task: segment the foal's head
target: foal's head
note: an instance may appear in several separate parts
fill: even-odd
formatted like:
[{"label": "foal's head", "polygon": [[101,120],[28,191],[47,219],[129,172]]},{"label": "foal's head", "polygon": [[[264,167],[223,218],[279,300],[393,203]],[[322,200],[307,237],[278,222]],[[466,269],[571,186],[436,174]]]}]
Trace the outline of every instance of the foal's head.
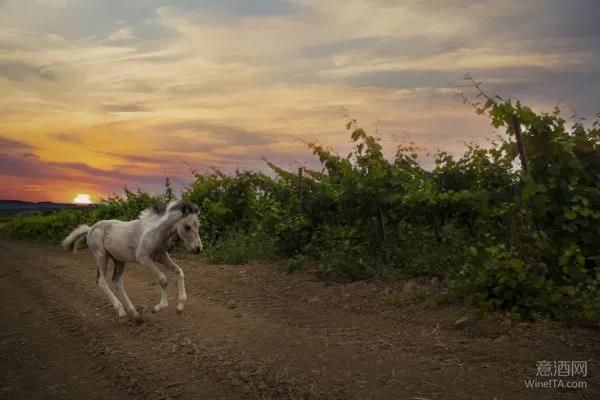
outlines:
[{"label": "foal's head", "polygon": [[201,252],[203,247],[199,234],[198,205],[183,201],[175,206],[182,214],[182,219],[176,224],[176,231],[178,235],[183,241],[188,249],[189,250],[194,252],[197,254]]}]

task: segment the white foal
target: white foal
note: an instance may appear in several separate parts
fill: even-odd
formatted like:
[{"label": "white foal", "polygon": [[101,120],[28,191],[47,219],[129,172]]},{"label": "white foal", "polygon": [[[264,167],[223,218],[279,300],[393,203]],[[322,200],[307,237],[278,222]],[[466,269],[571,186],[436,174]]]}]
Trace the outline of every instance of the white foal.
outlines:
[{"label": "white foal", "polygon": [[[168,278],[158,269],[158,262],[176,274],[178,289],[178,299],[177,312],[182,313],[187,297],[184,282],[183,270],[172,260],[167,252],[169,240],[176,233],[183,241],[189,250],[199,253],[202,249],[202,243],[199,234],[198,207],[186,201],[173,201],[166,205],[157,205],[141,213],[138,219],[127,222],[116,220],[102,220],[92,226],[82,225],[75,229],[62,243],[66,249],[72,248],[76,251],[78,243],[87,233],[86,241],[98,265],[97,282],[109,299],[120,317],[127,316],[126,309],[137,322],[143,322],[141,317],[127,296],[123,284],[123,273],[126,262],[136,262],[148,268],[157,278],[160,284],[161,301],[153,308],[153,312],[161,311],[168,306],[166,287]],[[111,290],[106,279],[108,262],[112,258],[114,265],[113,279],[118,297]]]}]

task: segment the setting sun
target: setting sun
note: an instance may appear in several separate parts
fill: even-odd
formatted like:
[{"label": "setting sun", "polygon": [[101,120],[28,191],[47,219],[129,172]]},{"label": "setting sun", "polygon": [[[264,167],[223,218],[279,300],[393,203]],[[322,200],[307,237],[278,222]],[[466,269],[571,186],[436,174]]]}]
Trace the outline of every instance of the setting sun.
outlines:
[{"label": "setting sun", "polygon": [[73,199],[73,203],[76,204],[91,204],[91,198],[89,194],[79,194]]}]

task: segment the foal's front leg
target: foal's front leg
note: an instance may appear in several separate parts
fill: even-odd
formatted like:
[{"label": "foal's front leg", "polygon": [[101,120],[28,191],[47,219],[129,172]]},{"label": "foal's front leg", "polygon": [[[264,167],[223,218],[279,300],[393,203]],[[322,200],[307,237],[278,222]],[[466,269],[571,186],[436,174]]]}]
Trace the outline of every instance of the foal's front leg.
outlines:
[{"label": "foal's front leg", "polygon": [[167,288],[167,280],[166,276],[162,273],[158,267],[154,262],[149,256],[142,256],[138,258],[138,262],[146,267],[150,269],[151,272],[155,274],[159,281],[161,293],[161,298],[160,303],[153,307],[153,312],[158,312],[166,308],[167,308],[168,304],[166,286]]},{"label": "foal's front leg", "polygon": [[170,257],[168,253],[165,253],[161,259],[161,263],[176,274],[178,289],[178,304],[176,308],[177,312],[182,313],[184,309],[185,303],[187,298],[184,280],[184,274],[182,270]]}]

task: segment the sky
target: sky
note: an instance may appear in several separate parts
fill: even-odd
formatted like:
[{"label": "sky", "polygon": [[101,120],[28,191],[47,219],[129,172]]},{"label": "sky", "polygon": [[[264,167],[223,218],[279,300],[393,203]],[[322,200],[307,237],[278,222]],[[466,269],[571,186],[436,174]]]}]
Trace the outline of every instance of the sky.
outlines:
[{"label": "sky", "polygon": [[462,103],[456,93],[464,89],[466,72],[482,82],[489,93],[520,99],[538,110],[551,110],[557,103],[570,115],[592,116],[600,110],[600,6],[596,0],[437,0],[127,0],[0,0],[0,199],[69,201],[79,193],[90,193],[93,200],[122,191],[123,186],[161,192],[165,176],[171,177],[177,191],[192,180],[192,171],[207,171],[213,166],[230,172],[237,168],[266,171],[265,158],[287,168],[318,165],[306,147],[308,142],[318,142],[344,154],[351,147],[344,126],[349,115],[369,132],[377,131],[390,155],[398,144],[412,141],[425,153],[442,149],[459,155],[466,141],[482,142],[495,135],[487,120]]}]

